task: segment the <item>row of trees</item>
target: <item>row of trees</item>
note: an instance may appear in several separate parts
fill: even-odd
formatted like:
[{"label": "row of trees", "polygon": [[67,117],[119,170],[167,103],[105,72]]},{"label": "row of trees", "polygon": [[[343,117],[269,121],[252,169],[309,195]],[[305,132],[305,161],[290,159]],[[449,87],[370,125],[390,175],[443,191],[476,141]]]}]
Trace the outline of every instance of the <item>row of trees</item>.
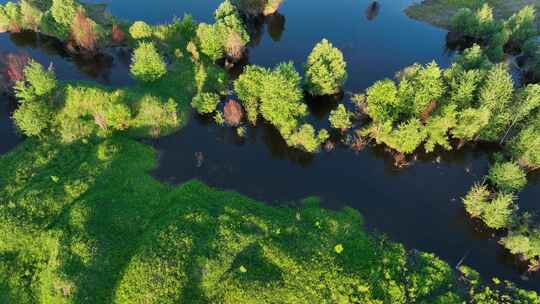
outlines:
[{"label": "row of trees", "polygon": [[463,141],[477,140],[494,141],[505,141],[515,133],[531,113],[535,113],[540,106],[540,85],[532,84],[516,90],[506,64],[492,64],[479,46],[475,45],[457,57],[449,69],[443,70],[435,63],[422,66],[417,64],[407,68],[397,74],[395,81],[388,79],[377,82],[366,90],[366,94],[356,98],[364,101],[366,114],[372,119],[372,124],[360,131],[362,135],[372,137],[379,143],[383,143],[402,153],[412,153],[423,143],[426,151],[431,152],[438,146],[451,150],[451,139],[457,139]]},{"label": "row of trees", "polygon": [[[113,20],[107,20],[105,24],[99,24],[94,20],[88,16],[86,7],[74,0],[54,0],[41,2],[26,0],[21,0],[19,3],[9,2],[4,5],[0,5],[0,31],[6,31],[17,32],[25,30],[40,32],[45,34],[73,44],[72,50],[85,53],[95,53],[101,43],[107,43],[111,41],[120,42],[117,40],[123,39],[123,34]],[[106,20],[105,15],[100,20]]]},{"label": "row of trees", "polygon": [[535,8],[532,6],[526,6],[506,20],[502,21],[494,18],[492,9],[486,2],[480,9],[474,12],[467,8],[463,8],[453,17],[452,22],[451,30],[473,39],[479,43],[485,48],[488,55],[493,61],[499,61],[503,60],[505,48],[515,52],[531,53],[536,51],[537,47],[534,37],[539,33],[535,26]]}]

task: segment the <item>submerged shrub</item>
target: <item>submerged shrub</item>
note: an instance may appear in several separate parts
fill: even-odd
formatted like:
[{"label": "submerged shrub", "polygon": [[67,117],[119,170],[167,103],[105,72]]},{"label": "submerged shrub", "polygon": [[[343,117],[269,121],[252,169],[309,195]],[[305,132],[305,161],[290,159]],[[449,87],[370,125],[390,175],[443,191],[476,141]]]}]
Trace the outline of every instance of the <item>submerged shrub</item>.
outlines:
[{"label": "submerged shrub", "polygon": [[133,23],[129,29],[129,32],[133,39],[137,39],[135,40],[150,38],[152,35],[152,31],[153,33],[152,27],[145,22],[143,21],[137,21]]},{"label": "submerged shrub", "polygon": [[329,95],[338,93],[341,89],[347,79],[346,64],[341,51],[333,46],[328,40],[324,39],[316,45],[309,56],[305,68],[305,84],[308,92],[313,95]]},{"label": "submerged shrub", "polygon": [[200,93],[196,95],[195,96],[190,104],[196,109],[198,113],[203,114],[209,114],[215,111],[220,101],[220,97],[218,94],[212,93]]},{"label": "submerged shrub", "polygon": [[343,104],[340,104],[336,109],[330,112],[330,115],[329,120],[332,127],[333,128],[338,129],[343,131],[344,130],[350,129],[352,126],[351,118],[352,114],[348,111],[347,110]]},{"label": "submerged shrub", "polygon": [[159,54],[156,49],[153,43],[147,42],[141,42],[134,52],[130,69],[132,75],[138,80],[144,82],[153,82],[160,79],[166,74],[167,70],[166,65],[163,59]]},{"label": "submerged shrub", "polygon": [[527,183],[526,174],[523,170],[517,163],[513,162],[505,162],[503,163],[497,163],[491,167],[488,176],[488,180],[500,191],[507,193],[517,192],[521,190],[525,187]]}]

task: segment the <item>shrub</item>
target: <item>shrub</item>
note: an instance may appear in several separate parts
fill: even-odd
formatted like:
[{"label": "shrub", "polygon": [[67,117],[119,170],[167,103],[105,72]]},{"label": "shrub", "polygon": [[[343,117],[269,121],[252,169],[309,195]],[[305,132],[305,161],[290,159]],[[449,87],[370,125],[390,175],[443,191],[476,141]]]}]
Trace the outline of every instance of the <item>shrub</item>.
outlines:
[{"label": "shrub", "polygon": [[190,104],[196,109],[198,113],[203,114],[209,114],[215,111],[220,101],[220,96],[214,93],[200,93],[196,95],[195,96]]},{"label": "shrub", "polygon": [[230,35],[230,34],[235,33],[240,37],[241,41],[245,44],[249,41],[249,35],[246,29],[246,27],[236,7],[232,5],[229,0],[224,0],[226,1],[222,2],[214,14],[215,20],[215,25],[221,33],[222,41],[224,44]]},{"label": "shrub", "polygon": [[452,148],[449,142],[448,134],[450,129],[454,128],[457,122],[456,119],[457,114],[455,110],[455,106],[446,106],[439,115],[433,116],[427,120],[425,127],[426,137],[425,149],[427,153],[433,152],[436,146],[441,146],[447,150],[451,150]]},{"label": "shrub", "polygon": [[129,32],[133,39],[139,40],[140,39],[146,39],[151,37],[153,32],[152,27],[143,21],[137,21],[133,23],[129,29]]},{"label": "shrub", "polygon": [[0,5],[0,29],[7,30],[13,32],[17,32],[21,31],[22,19],[20,6],[12,2],[7,2],[4,6]]},{"label": "shrub", "polygon": [[484,210],[488,202],[490,196],[490,192],[485,184],[475,184],[472,188],[462,200],[462,201],[467,212],[471,217],[476,218],[480,218],[484,212]]},{"label": "shrub", "polygon": [[305,85],[309,93],[313,95],[329,95],[339,93],[347,78],[346,65],[341,51],[333,46],[328,40],[324,39],[316,45],[309,56],[305,68]]},{"label": "shrub", "polygon": [[14,113],[13,118],[16,126],[24,135],[29,136],[39,136],[48,128],[53,117],[53,113],[45,103],[36,101],[22,103]]},{"label": "shrub", "polygon": [[506,162],[502,163],[497,163],[492,166],[489,172],[488,176],[488,180],[500,191],[507,193],[517,192],[521,190],[525,187],[527,183],[526,174],[523,170],[517,163],[513,162]]},{"label": "shrub", "polygon": [[153,43],[145,42],[141,42],[134,52],[130,69],[132,75],[138,80],[144,82],[153,82],[158,80],[166,74],[167,70],[166,64],[162,58],[158,53]]},{"label": "shrub", "polygon": [[340,104],[336,109],[330,112],[330,115],[329,120],[332,127],[333,128],[338,129],[343,131],[351,128],[352,126],[351,118],[352,114],[348,111],[347,110],[343,104]]},{"label": "shrub", "polygon": [[51,66],[48,70],[45,70],[42,65],[33,60],[30,60],[24,70],[25,81],[18,82],[15,87],[16,95],[21,101],[32,101],[38,98],[50,95],[57,86],[57,81]]},{"label": "shrub", "polygon": [[24,54],[11,54],[11,53],[4,56],[0,56],[0,60],[3,66],[4,64],[3,70],[4,78],[8,81],[7,85],[11,86],[20,81],[24,81],[25,77],[25,72],[24,71],[29,61],[29,57]]},{"label": "shrub", "polygon": [[327,131],[323,129],[317,134],[314,129],[312,125],[308,124],[303,124],[299,129],[295,131],[285,138],[288,145],[292,147],[296,147],[312,153],[317,151],[322,143],[323,143],[330,137]]},{"label": "shrub", "polygon": [[246,49],[245,44],[237,33],[234,32],[230,34],[225,43],[225,51],[230,58],[236,61],[240,60],[242,57]]}]

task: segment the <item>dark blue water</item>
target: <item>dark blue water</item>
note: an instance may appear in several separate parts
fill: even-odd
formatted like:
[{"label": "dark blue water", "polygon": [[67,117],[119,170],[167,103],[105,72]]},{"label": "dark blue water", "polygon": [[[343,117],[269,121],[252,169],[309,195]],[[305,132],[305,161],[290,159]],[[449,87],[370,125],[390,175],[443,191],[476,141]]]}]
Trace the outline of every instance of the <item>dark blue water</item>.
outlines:
[{"label": "dark blue water", "polygon": [[[540,278],[536,276],[527,281],[521,281],[519,268],[512,257],[496,244],[497,238],[466,217],[459,198],[487,172],[490,149],[485,147],[466,147],[461,150],[423,155],[407,169],[395,169],[391,155],[379,147],[370,147],[357,154],[339,147],[334,151],[311,155],[289,149],[274,129],[263,124],[248,131],[247,138],[238,138],[232,129],[218,127],[201,117],[193,117],[189,124],[176,134],[150,142],[159,152],[159,166],[153,173],[158,179],[175,184],[197,178],[213,186],[236,191],[268,202],[297,200],[310,195],[320,196],[324,207],[336,209],[345,206],[353,207],[363,214],[368,228],[385,234],[408,247],[435,253],[453,266],[466,254],[465,263],[477,269],[487,278],[494,276],[515,281],[524,287],[539,289]],[[299,71],[315,43],[326,37],[342,50],[348,63],[349,80],[345,91],[360,92],[377,80],[394,75],[396,71],[415,62],[426,63],[434,60],[444,67],[449,64],[451,53],[445,46],[446,32],[409,19],[402,12],[411,0],[382,0],[378,13],[366,10],[372,1],[360,0],[287,0],[277,15],[262,20],[249,53],[249,62],[269,67],[283,61],[293,60]],[[32,45],[31,38],[0,35],[0,51],[25,51],[45,65],[52,61],[61,79],[92,79],[108,85],[117,86],[131,83],[127,75],[128,60],[121,54],[111,53],[112,65],[94,65],[61,56],[57,51],[45,51],[42,45]],[[151,23],[162,23],[190,11],[197,21],[211,21],[213,12],[220,2],[216,0],[153,0],[107,0],[112,14],[130,20],[144,20]],[[533,176],[529,185],[521,194],[519,203],[524,209],[537,211],[540,194],[540,177]],[[8,109],[1,108],[0,131],[3,139],[0,143],[0,154],[10,149],[19,141],[11,129]],[[328,111],[337,104],[327,101],[310,101],[313,121],[319,126],[327,125]],[[194,155],[200,151],[204,156],[204,162],[199,168]]]}]

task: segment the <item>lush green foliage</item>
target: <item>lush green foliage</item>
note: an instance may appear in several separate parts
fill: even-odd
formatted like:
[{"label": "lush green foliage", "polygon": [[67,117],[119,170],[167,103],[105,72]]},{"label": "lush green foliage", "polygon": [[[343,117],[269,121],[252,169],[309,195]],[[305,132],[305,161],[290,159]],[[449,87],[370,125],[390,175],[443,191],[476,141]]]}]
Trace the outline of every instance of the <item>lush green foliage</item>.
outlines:
[{"label": "lush green foliage", "polygon": [[308,92],[313,95],[329,95],[338,93],[341,89],[347,79],[346,64],[341,51],[333,46],[328,40],[324,39],[316,45],[310,54],[305,65],[305,85]]},{"label": "lush green foliage", "polygon": [[501,191],[509,193],[517,192],[523,189],[527,183],[526,174],[523,170],[517,163],[511,162],[495,163],[491,168],[488,175],[488,180],[493,184],[495,188]]},{"label": "lush green foliage", "polygon": [[[316,199],[306,199],[300,208],[280,208],[270,207],[234,193],[216,191],[196,182],[189,182],[177,188],[172,188],[159,183],[146,173],[155,165],[154,153],[150,148],[134,141],[119,137],[113,137],[107,140],[93,140],[66,145],[46,140],[40,142],[30,139],[12,152],[0,158],[0,198],[0,231],[5,237],[0,240],[0,297],[3,302],[30,303],[166,303],[179,301],[187,303],[208,302],[233,303],[319,303],[327,302],[396,303],[446,303],[450,299],[461,302],[483,294],[478,277],[474,284],[480,290],[465,294],[459,291],[473,286],[459,286],[451,267],[430,254],[406,251],[403,247],[380,238],[369,237],[363,230],[359,214],[351,209],[334,212],[318,208]],[[493,290],[518,299],[514,292],[527,293],[519,290]],[[537,296],[531,292],[523,303],[535,303]]]},{"label": "lush green foliage", "polygon": [[227,0],[225,0],[214,13],[215,23],[210,25],[203,23],[198,26],[197,31],[198,44],[199,44],[201,51],[204,54],[214,61],[224,57],[225,53],[234,51],[230,45],[231,41],[235,40],[234,50],[241,49],[248,43],[250,38],[245,25],[236,7]]},{"label": "lush green foliage", "polygon": [[336,109],[330,112],[330,115],[329,120],[332,127],[333,128],[341,130],[346,130],[351,128],[352,127],[352,123],[351,118],[352,114],[347,110],[343,104],[340,104]]},{"label": "lush green foliage", "polygon": [[508,228],[511,222],[513,213],[511,207],[512,207],[514,198],[512,194],[497,193],[491,200],[491,192],[483,185],[475,185],[467,195],[463,199],[464,206],[471,217],[480,218],[489,228],[497,229]]},{"label": "lush green foliage", "polygon": [[144,82],[153,82],[158,80],[164,76],[167,71],[167,67],[163,59],[156,49],[153,43],[145,42],[141,42],[135,50],[132,58],[132,62],[130,68],[131,74],[138,80]]},{"label": "lush green foliage", "polygon": [[302,102],[303,94],[301,87],[301,78],[291,62],[278,65],[275,69],[271,70],[255,66],[248,66],[245,70],[234,83],[235,90],[243,105],[246,110],[249,121],[254,124],[257,120],[259,114],[266,120],[275,126],[290,146],[298,147],[310,152],[315,151],[320,143],[327,139],[327,133],[323,130],[317,136],[315,131],[311,125],[301,125],[301,119],[307,115],[307,106]]}]

